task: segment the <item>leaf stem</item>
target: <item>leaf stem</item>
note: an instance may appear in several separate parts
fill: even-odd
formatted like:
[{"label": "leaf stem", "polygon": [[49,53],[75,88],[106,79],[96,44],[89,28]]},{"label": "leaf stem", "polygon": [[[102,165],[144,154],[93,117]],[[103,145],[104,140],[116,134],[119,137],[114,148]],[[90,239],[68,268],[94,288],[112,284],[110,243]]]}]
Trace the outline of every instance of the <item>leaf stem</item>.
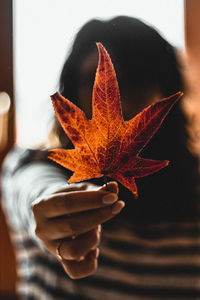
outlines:
[{"label": "leaf stem", "polygon": [[108,189],[107,181],[108,183],[107,178],[108,177],[104,175],[103,177],[104,181],[105,186],[106,184],[106,189]]}]

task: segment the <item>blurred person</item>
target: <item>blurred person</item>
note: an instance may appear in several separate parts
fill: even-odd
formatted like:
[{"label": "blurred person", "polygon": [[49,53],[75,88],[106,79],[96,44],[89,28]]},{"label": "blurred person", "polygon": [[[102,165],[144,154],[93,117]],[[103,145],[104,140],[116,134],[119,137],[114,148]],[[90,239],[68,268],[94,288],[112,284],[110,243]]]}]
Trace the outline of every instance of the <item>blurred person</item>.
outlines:
[{"label": "blurred person", "polygon": [[[69,185],[66,183],[71,173],[47,159],[47,150],[41,149],[33,150],[16,147],[9,153],[4,163],[2,176],[3,204],[12,232],[13,241],[16,249],[19,279],[18,290],[21,299],[89,299],[181,299],[200,299],[200,268],[198,264],[199,254],[199,197],[197,192],[198,174],[198,161],[188,150],[189,137],[187,133],[188,120],[182,108],[182,101],[179,101],[170,112],[161,127],[142,152],[142,157],[164,160],[170,160],[170,165],[157,173],[137,181],[139,192],[139,199],[135,200],[130,192],[115,182],[110,182],[107,187],[103,186],[102,178]],[[92,20],[85,24],[76,35],[71,51],[64,64],[60,77],[59,92],[68,99],[84,110],[88,118],[91,118],[92,91],[98,60],[96,42],[101,42],[110,55],[116,72],[121,96],[123,116],[125,120],[130,119],[148,105],[160,99],[180,91],[187,92],[182,74],[181,66],[177,58],[176,50],[152,27],[135,18],[120,16],[106,21]],[[72,145],[55,117],[47,149],[58,147],[69,149]]]}]

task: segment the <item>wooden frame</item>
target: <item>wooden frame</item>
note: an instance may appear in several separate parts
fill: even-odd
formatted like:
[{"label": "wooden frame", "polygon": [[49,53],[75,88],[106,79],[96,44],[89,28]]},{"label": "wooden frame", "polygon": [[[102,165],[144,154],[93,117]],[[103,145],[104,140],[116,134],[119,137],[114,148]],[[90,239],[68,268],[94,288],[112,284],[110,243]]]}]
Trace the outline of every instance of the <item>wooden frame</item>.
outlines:
[{"label": "wooden frame", "polygon": [[[0,116],[2,129],[0,130],[4,132],[4,136],[1,136],[0,163],[0,169],[4,157],[9,150],[13,146],[15,139],[15,109],[13,93],[13,43],[12,38],[13,34],[13,30],[12,26],[13,22],[12,7],[12,0],[1,0],[0,3],[0,91],[5,91],[9,96],[11,101],[11,105],[9,111],[5,112]],[[16,281],[15,259],[12,247],[10,240],[6,223],[2,210],[0,209],[0,280],[0,299],[16,299],[15,285]]]}]

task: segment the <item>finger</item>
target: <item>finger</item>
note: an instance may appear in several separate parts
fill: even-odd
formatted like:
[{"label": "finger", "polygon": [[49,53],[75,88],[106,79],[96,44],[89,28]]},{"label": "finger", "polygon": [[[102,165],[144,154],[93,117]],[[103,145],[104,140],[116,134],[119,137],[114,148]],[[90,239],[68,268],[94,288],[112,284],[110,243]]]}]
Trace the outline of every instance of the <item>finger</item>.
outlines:
[{"label": "finger", "polygon": [[49,252],[55,256],[59,259],[58,254],[64,259],[71,260],[76,260],[78,261],[83,260],[89,251],[96,249],[100,241],[101,229],[101,225],[98,225],[97,227],[90,231],[82,235],[77,236],[75,239],[67,238],[69,239],[51,240],[46,239],[43,242],[45,246],[49,251]]},{"label": "finger", "polygon": [[79,235],[87,232],[91,230],[101,224],[111,219],[121,211],[125,204],[123,201],[118,201],[110,206],[105,207],[101,208],[91,211],[84,212],[78,215],[73,215],[69,217],[64,217],[53,219],[47,219],[45,222],[45,229],[44,226],[42,232],[37,231],[37,236],[44,239],[49,237],[49,235],[51,239],[60,239]]},{"label": "finger", "polygon": [[114,193],[118,193],[119,191],[117,182],[113,181],[112,182],[108,182],[108,183],[101,186],[100,187],[91,183],[86,182],[78,183],[71,184],[67,186],[67,187],[54,192],[54,193],[51,194],[56,194],[66,192],[81,190],[85,190],[89,191],[94,190],[101,190],[108,191]]},{"label": "finger", "polygon": [[71,261],[65,260],[60,261],[64,268],[67,274],[73,279],[77,279],[86,277],[92,274],[96,271],[97,267],[97,263],[98,253],[99,253],[97,249],[90,251],[85,258],[85,259],[79,262],[75,261]]},{"label": "finger", "polygon": [[71,184],[66,186],[66,188],[61,189],[53,193],[54,194],[66,192],[81,190],[87,190],[89,186],[90,185],[86,182],[80,182],[82,183],[77,183]]},{"label": "finger", "polygon": [[118,197],[116,193],[111,193],[104,190],[100,190],[96,191],[76,191],[63,193],[53,194],[46,199],[41,200],[41,201],[33,206],[33,213],[37,219],[37,216],[49,218],[55,217],[63,215],[67,215],[83,211],[91,210],[106,206],[111,204],[117,201]]},{"label": "finger", "polygon": [[117,193],[118,195],[119,191],[119,190],[117,182],[113,181],[108,183],[106,184],[108,185],[104,184],[99,190],[101,190],[108,191],[113,193]]},{"label": "finger", "polygon": [[[60,241],[59,253],[62,258],[68,260],[75,260],[79,261],[84,258],[91,249],[96,249],[100,241],[100,233],[97,227],[94,229],[84,234],[80,235],[75,239],[65,239]],[[57,246],[57,243],[54,242],[52,246],[54,247],[54,252]]]}]

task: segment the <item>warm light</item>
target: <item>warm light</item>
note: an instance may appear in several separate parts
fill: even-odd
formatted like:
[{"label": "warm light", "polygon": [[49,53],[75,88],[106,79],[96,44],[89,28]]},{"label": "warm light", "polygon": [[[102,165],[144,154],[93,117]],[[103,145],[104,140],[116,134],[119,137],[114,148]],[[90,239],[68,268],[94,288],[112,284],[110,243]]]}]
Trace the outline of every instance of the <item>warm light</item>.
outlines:
[{"label": "warm light", "polygon": [[10,97],[6,92],[0,92],[0,152],[3,152],[7,144],[8,140],[8,114],[10,107],[11,102]]},{"label": "warm light", "polygon": [[10,96],[5,92],[0,92],[0,115],[2,115],[6,114],[9,110],[11,102],[10,100]]}]

